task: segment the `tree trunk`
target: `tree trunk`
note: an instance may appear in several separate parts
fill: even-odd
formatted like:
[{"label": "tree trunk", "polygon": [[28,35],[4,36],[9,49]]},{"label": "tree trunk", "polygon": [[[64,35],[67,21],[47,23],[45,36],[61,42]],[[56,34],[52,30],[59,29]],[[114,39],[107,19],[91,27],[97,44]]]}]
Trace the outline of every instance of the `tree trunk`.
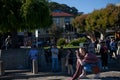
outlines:
[{"label": "tree trunk", "polygon": [[88,51],[89,53],[93,53],[94,55],[95,51],[95,42],[96,40],[94,32],[89,32],[87,37],[91,40],[88,46]]}]

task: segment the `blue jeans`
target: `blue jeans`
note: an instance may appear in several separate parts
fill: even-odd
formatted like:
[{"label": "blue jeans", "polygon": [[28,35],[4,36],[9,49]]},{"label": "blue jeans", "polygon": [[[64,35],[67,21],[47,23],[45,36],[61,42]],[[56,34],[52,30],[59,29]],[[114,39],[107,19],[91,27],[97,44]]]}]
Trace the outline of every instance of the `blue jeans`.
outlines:
[{"label": "blue jeans", "polygon": [[84,70],[91,73],[92,71],[92,67],[96,65],[99,66],[100,70],[101,68],[101,62],[99,61],[100,62],[92,63],[85,63],[83,69],[84,67]]},{"label": "blue jeans", "polygon": [[58,58],[52,58],[52,71],[58,71],[59,66],[58,62]]}]

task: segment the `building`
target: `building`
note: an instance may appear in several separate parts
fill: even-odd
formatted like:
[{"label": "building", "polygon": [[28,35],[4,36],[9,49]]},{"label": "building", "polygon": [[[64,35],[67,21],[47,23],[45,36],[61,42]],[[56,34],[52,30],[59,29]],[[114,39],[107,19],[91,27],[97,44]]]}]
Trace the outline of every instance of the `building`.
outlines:
[{"label": "building", "polygon": [[[72,14],[68,14],[70,13],[63,12],[59,10],[56,10],[51,13],[53,20],[53,24],[55,27],[59,27],[59,28],[63,29],[63,33],[61,34],[64,36],[61,36],[68,39],[69,38],[70,39],[74,36],[75,28],[74,29],[71,25],[73,18],[74,20],[74,15]],[[49,30],[45,30],[41,29],[39,31],[39,39],[41,40],[45,39],[44,40],[48,39],[46,40],[50,40],[52,37],[50,33],[49,35]]]},{"label": "building", "polygon": [[65,24],[71,24],[72,20],[74,19],[74,15],[70,14],[60,11],[54,11],[52,12],[53,20],[53,24],[59,27],[63,27],[64,29]]},{"label": "building", "polygon": [[[64,29],[65,32],[62,33],[63,37],[70,40],[72,36],[73,37],[74,36],[74,32],[75,30],[71,25],[73,18],[74,20],[74,15],[67,13],[57,10],[55,12],[54,10],[51,14],[53,18],[53,25],[60,28]],[[34,33],[32,33],[32,41],[31,39],[32,42],[35,41],[35,42],[38,41],[40,42],[43,41],[47,42],[45,41],[51,42],[52,36],[49,32],[49,29],[44,29],[40,28],[42,29],[37,29],[37,34],[36,31],[36,29]],[[25,39],[28,40],[28,38],[27,36]],[[36,33],[37,35],[37,36],[36,38]],[[30,41],[31,38],[29,38]],[[25,35],[24,33],[23,35]]]}]

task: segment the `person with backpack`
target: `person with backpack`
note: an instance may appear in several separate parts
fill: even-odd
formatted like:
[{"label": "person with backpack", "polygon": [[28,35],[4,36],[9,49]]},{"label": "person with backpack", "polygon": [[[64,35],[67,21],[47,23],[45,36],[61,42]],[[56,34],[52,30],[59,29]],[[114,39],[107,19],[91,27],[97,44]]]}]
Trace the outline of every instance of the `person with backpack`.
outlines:
[{"label": "person with backpack", "polygon": [[103,71],[105,68],[107,71],[108,67],[108,50],[107,46],[106,46],[104,41],[102,41],[101,44],[100,52],[101,56],[102,67]]}]

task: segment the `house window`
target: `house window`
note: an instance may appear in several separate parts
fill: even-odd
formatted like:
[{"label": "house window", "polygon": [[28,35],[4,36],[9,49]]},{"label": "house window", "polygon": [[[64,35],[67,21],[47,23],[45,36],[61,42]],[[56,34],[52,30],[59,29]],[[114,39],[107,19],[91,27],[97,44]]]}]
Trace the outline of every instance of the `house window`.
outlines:
[{"label": "house window", "polygon": [[70,18],[69,17],[65,17],[64,22],[66,23],[70,23]]},{"label": "house window", "polygon": [[60,19],[58,18],[54,18],[55,25],[56,24],[60,24]]}]

